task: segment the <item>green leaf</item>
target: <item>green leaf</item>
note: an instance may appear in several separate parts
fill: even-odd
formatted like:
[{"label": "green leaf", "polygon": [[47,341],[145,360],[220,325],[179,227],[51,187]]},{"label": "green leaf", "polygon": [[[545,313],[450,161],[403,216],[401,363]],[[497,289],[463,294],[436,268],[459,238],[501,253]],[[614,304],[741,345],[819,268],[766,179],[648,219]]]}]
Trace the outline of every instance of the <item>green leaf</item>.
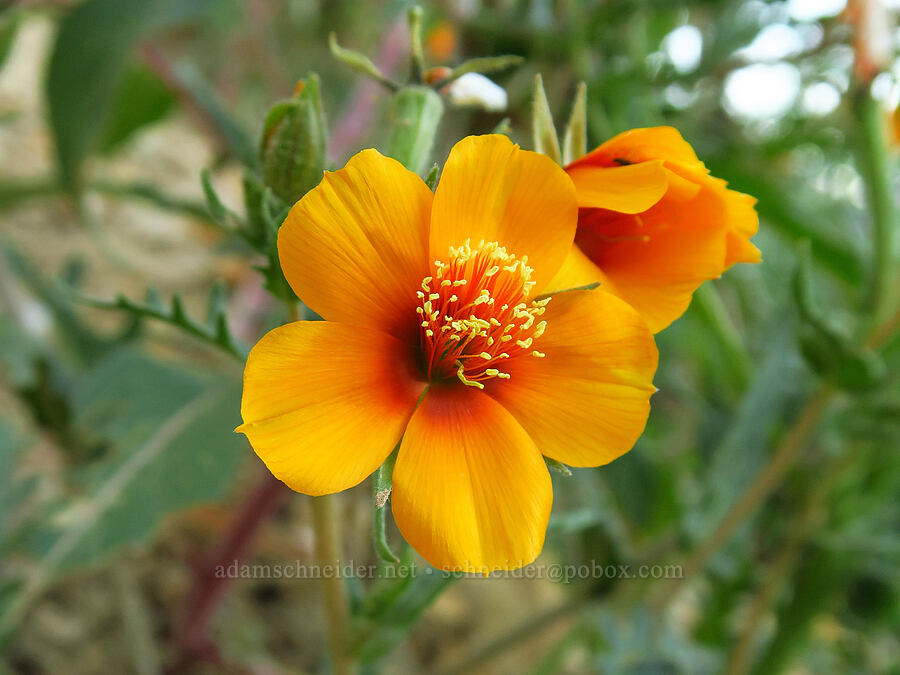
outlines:
[{"label": "green leaf", "polygon": [[79,318],[73,309],[65,288],[58,283],[48,281],[32,263],[15,249],[6,246],[0,248],[0,263],[5,262],[26,287],[40,299],[53,318],[58,330],[58,334],[80,361],[89,362],[95,359],[109,349],[113,342],[103,338]]},{"label": "green leaf", "polygon": [[563,143],[563,163],[566,165],[585,155],[587,151],[586,92],[587,88],[585,83],[581,81],[578,85],[570,116],[565,131]]},{"label": "green leaf", "polygon": [[138,318],[150,318],[166,322],[181,329],[187,333],[219,348],[242,363],[246,360],[248,349],[232,336],[228,328],[222,296],[225,291],[216,283],[211,292],[208,313],[209,321],[205,325],[192,319],[186,314],[181,297],[177,294],[173,296],[170,308],[166,308],[162,303],[155,289],[148,289],[145,302],[136,302],[119,293],[114,300],[103,300],[84,296],[73,290],[69,291],[73,300],[98,309],[125,311]]},{"label": "green leaf", "polygon": [[777,612],[777,619],[774,623],[777,629],[774,637],[751,672],[761,674],[785,672],[796,652],[807,642],[814,619],[836,601],[836,597],[846,587],[850,580],[847,572],[849,561],[846,555],[821,549],[808,552],[803,558],[793,577],[793,591],[789,599]]},{"label": "green leaf", "polygon": [[274,194],[270,188],[265,188],[260,201],[259,210],[267,240],[265,253],[268,258],[267,264],[256,268],[264,275],[264,286],[273,296],[291,304],[296,302],[296,296],[285,278],[280,262],[277,244],[277,233],[292,207],[283,203],[278,196]]},{"label": "green leaf", "polygon": [[524,61],[523,57],[516,55],[500,55],[502,56],[480,57],[471,59],[464,62],[453,69],[448,77],[436,83],[435,88],[439,89],[454,81],[463,75],[471,72],[475,72],[484,74],[501,70],[520,64]]},{"label": "green leaf", "polygon": [[78,190],[80,167],[85,158],[98,147],[122,78],[123,69],[134,44],[154,30],[174,21],[182,20],[203,10],[211,0],[87,0],[76,5],[62,20],[51,55],[47,74],[46,91],[50,123],[56,142],[56,150],[63,184],[70,190]]},{"label": "green leaf", "polygon": [[87,186],[88,190],[94,191],[124,199],[131,199],[143,201],[165,211],[181,214],[228,231],[228,228],[221,226],[204,205],[192,199],[175,196],[164,192],[151,182],[118,182],[98,179],[90,181]]},{"label": "green leaf", "polygon": [[232,230],[240,228],[244,223],[240,216],[229,209],[224,204],[219,197],[212,184],[208,168],[201,171],[201,182],[208,211],[213,220],[223,229],[228,230]]},{"label": "green leaf", "polygon": [[333,31],[329,36],[329,48],[334,58],[350,68],[370,78],[389,89],[394,90],[399,89],[399,86],[384,75],[380,70],[368,57],[358,52],[341,47],[337,41],[336,35]]},{"label": "green leaf", "polygon": [[509,136],[512,130],[511,125],[511,121],[509,117],[505,117],[496,125],[492,131],[492,133],[496,134],[500,134]]},{"label": "green leaf", "polygon": [[433,192],[436,186],[440,168],[436,162],[429,171],[425,179],[425,183]]},{"label": "green leaf", "polygon": [[0,12],[0,69],[1,71],[11,51],[21,23],[22,12],[19,8],[16,7]]},{"label": "green leaf", "polygon": [[561,156],[560,145],[547,98],[543,87],[541,74],[536,74],[534,83],[532,103],[532,110],[533,138],[535,150],[540,153],[547,155],[557,163],[561,163]]},{"label": "green leaf", "polygon": [[98,150],[103,153],[110,153],[141,128],[161,119],[169,113],[175,104],[175,97],[149,69],[139,64],[133,64],[127,67],[117,91],[115,100],[111,106],[111,112],[100,135]]},{"label": "green leaf", "polygon": [[871,349],[856,346],[853,341],[830,324],[824,311],[817,305],[813,293],[810,247],[805,241],[798,249],[797,264],[792,280],[793,295],[802,324],[799,340],[802,354],[813,371],[831,380],[839,387],[848,391],[862,391],[876,387],[885,380],[887,368],[881,356]]},{"label": "green leaf", "polygon": [[2,555],[16,531],[18,524],[24,520],[23,514],[28,507],[28,501],[34,490],[34,480],[21,480],[17,475],[17,466],[26,449],[25,439],[4,419],[0,417],[0,517],[0,555]]},{"label": "green leaf", "polygon": [[374,476],[373,483],[374,512],[373,517],[373,533],[376,552],[384,562],[396,563],[401,560],[393,553],[387,540],[385,524],[386,518],[387,503],[392,489],[392,475],[398,449],[395,449],[379,468]]},{"label": "green leaf", "polygon": [[72,397],[78,424],[91,427],[114,443],[108,459],[70,477],[75,492],[55,505],[52,513],[36,522],[30,536],[22,541],[18,555],[34,557],[34,567],[0,621],[0,636],[16,628],[24,611],[61,575],[92,563],[125,546],[142,542],[155,533],[164,515],[198,502],[223,498],[248,452],[244,440],[231,431],[238,422],[239,384],[229,379],[194,375],[181,366],[163,364],[126,349],[110,355],[78,380]]},{"label": "green leaf", "polygon": [[573,475],[571,469],[563,463],[545,456],[544,460],[549,470],[560,474],[566,477],[569,477]]},{"label": "green leaf", "polygon": [[247,167],[257,167],[257,152],[246,131],[234,118],[217,93],[197,68],[190,63],[182,62],[175,67],[174,74],[180,86],[189,91],[194,102],[201,109],[220,137],[229,153]]},{"label": "green leaf", "polygon": [[783,320],[783,314],[775,317],[766,331],[768,341],[764,356],[754,371],[747,390],[734,414],[729,417],[725,426],[725,434],[714,442],[714,451],[704,475],[705,495],[693,505],[690,518],[696,536],[706,536],[725,514],[735,499],[760,470],[766,460],[772,444],[772,435],[789,416],[791,407],[809,386],[809,377],[803,377],[806,372],[793,344],[794,337]]},{"label": "green leaf", "polygon": [[406,637],[409,631],[427,607],[461,575],[438,571],[429,567],[418,569],[413,565],[411,557],[407,557],[395,568],[403,572],[395,578],[381,578],[357,617],[357,634],[354,643],[354,651],[361,662],[372,662],[387,654]]}]

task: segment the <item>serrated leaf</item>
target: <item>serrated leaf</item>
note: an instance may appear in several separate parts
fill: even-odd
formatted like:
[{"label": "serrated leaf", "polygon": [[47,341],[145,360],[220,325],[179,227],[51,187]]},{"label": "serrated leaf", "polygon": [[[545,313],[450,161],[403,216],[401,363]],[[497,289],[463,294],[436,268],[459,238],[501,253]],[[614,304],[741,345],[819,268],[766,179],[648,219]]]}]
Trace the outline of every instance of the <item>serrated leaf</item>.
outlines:
[{"label": "serrated leaf", "polygon": [[111,301],[84,296],[72,289],[68,290],[71,298],[75,301],[98,309],[124,311],[138,318],[150,318],[166,322],[201,340],[218,347],[240,362],[245,362],[248,350],[233,337],[228,329],[227,322],[218,294],[220,291],[213,290],[210,300],[217,303],[216,307],[210,306],[207,312],[207,317],[216,316],[215,320],[204,324],[195,321],[187,314],[181,296],[177,294],[173,295],[170,308],[166,308],[155,289],[147,290],[147,300],[143,303],[132,300],[120,293]]}]

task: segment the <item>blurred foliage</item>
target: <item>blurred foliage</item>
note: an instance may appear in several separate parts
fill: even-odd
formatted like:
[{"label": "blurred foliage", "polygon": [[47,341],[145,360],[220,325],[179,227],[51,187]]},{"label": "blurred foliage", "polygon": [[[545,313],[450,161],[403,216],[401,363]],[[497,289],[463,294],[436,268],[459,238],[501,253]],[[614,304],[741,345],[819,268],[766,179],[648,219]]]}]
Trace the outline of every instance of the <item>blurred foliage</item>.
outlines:
[{"label": "blurred foliage", "polygon": [[[433,636],[441,593],[474,607],[486,581],[434,574],[403,546],[384,507],[375,513],[381,559],[369,542],[367,560],[394,571],[390,578],[352,580],[354,649],[369,670],[471,672],[523,649],[514,672],[706,673],[723,672],[892,672],[900,660],[900,456],[900,346],[897,323],[872,325],[871,291],[879,249],[871,183],[883,179],[889,196],[898,194],[896,147],[891,145],[877,176],[866,170],[873,131],[859,118],[850,27],[839,16],[799,19],[791,3],[759,0],[445,1],[426,5],[422,22],[426,67],[510,66],[508,59],[465,64],[469,58],[520,55],[522,64],[494,73],[511,101],[507,113],[448,109],[431,93],[376,94],[331,56],[327,37],[334,31],[347,50],[372,55],[384,78],[406,82],[405,45],[393,28],[408,9],[402,2],[85,0],[0,9],[0,84],[31,22],[55,24],[43,82],[45,126],[55,150],[54,167],[24,177],[9,154],[0,157],[0,367],[4,408],[0,415],[0,627],[5,649],[0,670],[40,657],[16,638],[40,633],[28,619],[47,593],[75,585],[85,570],[116,570],[169,534],[162,524],[200,502],[239,503],[251,451],[231,430],[239,423],[239,369],[246,348],[232,330],[244,314],[260,313],[256,331],[285,320],[283,306],[242,297],[261,284],[277,299],[296,302],[277,264],[276,235],[292,201],[360,146],[391,150],[418,172],[440,162],[461,135],[501,129],[521,145],[571,157],[586,132],[588,148],[627,128],[671,123],[681,131],[714,174],[759,199],[761,265],[736,268],[701,290],[687,314],[658,337],[661,359],[650,424],[636,449],[604,468],[553,474],[556,500],[542,562],[636,566],[681,563],[707,541],[757,476],[766,471],[818,391],[831,397],[794,462],[703,568],[686,582],[604,576],[559,584],[521,580],[510,595],[522,595],[522,616],[464,614],[453,629]],[[103,296],[83,291],[77,270],[92,263],[72,249],[61,268],[48,267],[40,246],[19,237],[32,207],[50,213],[58,233],[79,232],[106,255],[106,234],[122,224],[94,213],[99,197],[181,216],[203,231],[189,241],[260,272],[223,283],[207,274],[199,288],[171,288],[171,302],[112,287]],[[113,168],[174,120],[187,124],[213,148],[211,165],[186,193],[165,180],[119,181]],[[752,114],[734,104],[741,71],[759,65],[785,65],[799,82],[792,100],[776,114]],[[306,605],[284,607],[312,636],[303,654],[269,642],[229,644],[229,656],[248,666],[281,662],[326,668]],[[222,622],[276,630],[262,602],[222,606]],[[703,37],[697,62],[685,65],[673,58],[672,30],[690,25]],[[437,139],[402,148],[389,130],[400,124],[438,127]],[[745,49],[774,26],[784,28],[774,56],[750,56]],[[172,642],[179,624],[166,608],[156,607],[156,640]],[[838,100],[830,110],[807,104],[811,86],[830,86]],[[436,57],[431,33],[449,20],[455,44]],[[881,93],[898,87],[896,66],[875,82]],[[159,287],[164,280],[131,268],[141,288]],[[528,644],[556,625],[535,659]],[[553,587],[555,602],[533,600],[542,583]],[[0,135],[26,133],[14,122],[0,122]],[[370,513],[371,492],[348,493]],[[532,98],[537,74],[542,74],[546,100]],[[573,101],[587,83],[585,114]],[[279,522],[282,540],[297,538],[288,525]],[[307,86],[290,99],[301,77]]]}]

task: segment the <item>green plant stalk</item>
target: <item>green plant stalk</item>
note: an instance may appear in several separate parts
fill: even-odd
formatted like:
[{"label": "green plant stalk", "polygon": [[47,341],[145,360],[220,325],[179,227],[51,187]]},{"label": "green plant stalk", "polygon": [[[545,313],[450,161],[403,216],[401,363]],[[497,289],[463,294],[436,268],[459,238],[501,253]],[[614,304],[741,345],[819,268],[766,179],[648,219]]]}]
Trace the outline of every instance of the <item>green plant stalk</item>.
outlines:
[{"label": "green plant stalk", "polygon": [[710,283],[705,283],[694,293],[694,303],[720,344],[727,358],[727,365],[738,382],[740,388],[743,389],[749,380],[752,367],[752,363],[738,331],[731,319],[716,288]]},{"label": "green plant stalk", "polygon": [[823,507],[839,479],[858,457],[858,449],[831,460],[808,496],[806,504],[796,516],[789,537],[775,561],[768,569],[764,580],[752,604],[749,616],[745,619],[742,632],[729,658],[727,669],[728,675],[742,675],[750,671],[754,655],[753,650],[759,628],[785,579],[795,566],[802,551],[803,545],[809,540],[811,532],[818,532],[818,524],[824,516]]},{"label": "green plant stalk", "polygon": [[313,526],[316,539],[316,553],[317,563],[321,573],[321,584],[326,615],[327,635],[333,675],[350,675],[357,671],[350,649],[351,628],[350,623],[350,608],[346,585],[338,572],[340,564],[340,535],[338,505],[339,495],[332,494],[311,498],[311,507],[313,518]]},{"label": "green plant stalk", "polygon": [[869,326],[876,325],[886,318],[895,308],[898,282],[897,215],[891,182],[891,173],[882,111],[869,92],[868,87],[859,87],[852,97],[853,112],[859,129],[857,144],[857,165],[864,179],[867,200],[873,226],[872,258],[870,283],[866,303],[870,319]]},{"label": "green plant stalk", "polygon": [[[357,671],[351,649],[351,629],[349,596],[345,582],[338,574],[341,556],[340,544],[341,540],[338,507],[340,498],[338,494],[310,498],[315,540],[316,561],[321,572],[321,584],[323,595],[323,602],[326,615],[327,637],[333,675],[351,675]],[[294,322],[300,319],[297,303],[286,303],[289,322]]]},{"label": "green plant stalk", "polygon": [[[800,456],[832,398],[834,390],[824,383],[816,391],[803,408],[765,466],[722,519],[716,528],[693,552],[682,565],[682,576],[681,585],[703,570],[712,558],[742,524],[780,484],[784,476]],[[651,597],[650,604],[658,609],[664,608],[677,594],[672,592],[672,588],[657,586],[656,591]]]}]

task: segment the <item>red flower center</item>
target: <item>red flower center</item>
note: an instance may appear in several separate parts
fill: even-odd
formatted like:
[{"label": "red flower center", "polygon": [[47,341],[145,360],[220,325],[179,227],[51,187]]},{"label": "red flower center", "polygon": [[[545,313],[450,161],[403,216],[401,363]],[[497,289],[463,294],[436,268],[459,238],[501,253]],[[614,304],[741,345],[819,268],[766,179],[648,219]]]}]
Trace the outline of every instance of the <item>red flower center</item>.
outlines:
[{"label": "red flower center", "polygon": [[527,257],[519,259],[496,242],[481,242],[473,248],[467,240],[462,246],[449,248],[449,262],[434,261],[435,275],[424,278],[419,292],[420,305],[416,310],[420,319],[420,342],[426,376],[429,380],[457,378],[466,385],[484,388],[483,381],[493,378],[507,379],[511,376],[504,370],[504,362],[524,354],[543,358],[543,353],[533,349],[533,344],[545,331],[546,321],[536,321],[544,312],[550,297],[529,302],[527,298],[536,283],[531,280],[532,268],[527,265]]}]

